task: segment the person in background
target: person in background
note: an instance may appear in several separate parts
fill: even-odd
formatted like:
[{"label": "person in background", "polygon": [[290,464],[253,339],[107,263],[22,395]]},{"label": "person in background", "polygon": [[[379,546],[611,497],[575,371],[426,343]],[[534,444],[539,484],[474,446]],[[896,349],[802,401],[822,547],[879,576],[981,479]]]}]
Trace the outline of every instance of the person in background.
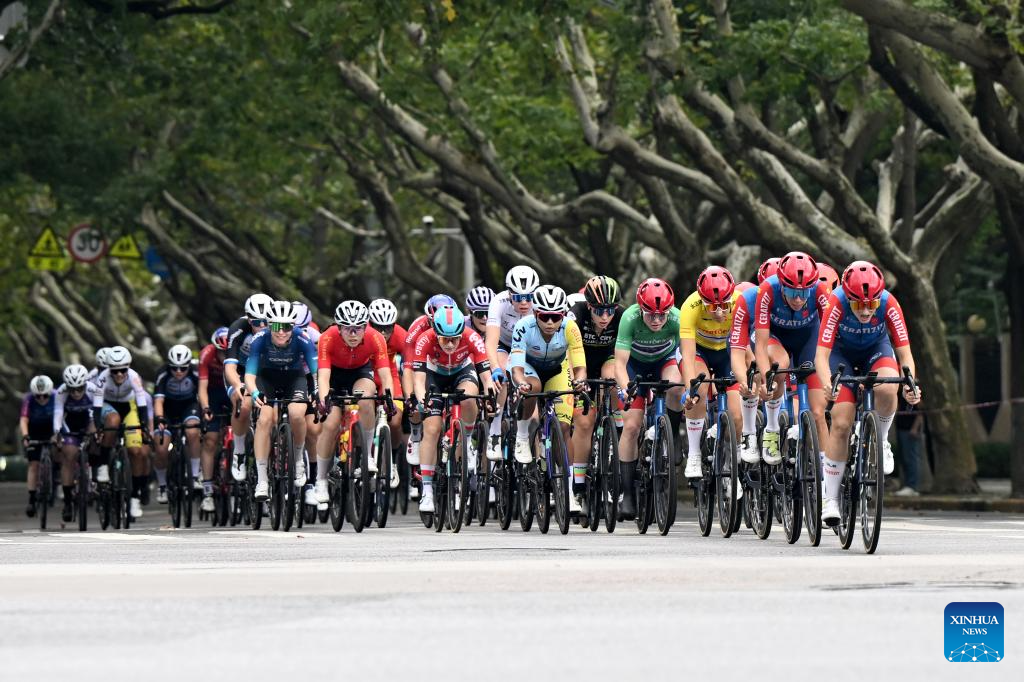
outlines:
[{"label": "person in background", "polygon": [[895,420],[900,459],[900,475],[902,486],[894,495],[904,497],[919,496],[919,469],[921,446],[924,430],[924,415],[919,411],[914,411],[901,396],[898,410]]}]

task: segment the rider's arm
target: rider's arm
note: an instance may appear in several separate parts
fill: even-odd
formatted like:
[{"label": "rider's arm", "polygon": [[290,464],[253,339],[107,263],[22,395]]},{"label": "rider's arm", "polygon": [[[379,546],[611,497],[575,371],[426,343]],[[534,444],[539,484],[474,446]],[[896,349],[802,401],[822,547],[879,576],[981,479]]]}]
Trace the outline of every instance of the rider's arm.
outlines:
[{"label": "rider's arm", "polygon": [[843,307],[833,295],[833,301],[828,308],[819,329],[818,342],[815,357],[815,369],[822,386],[826,391],[831,390],[831,377],[830,356],[836,340],[840,322],[844,313]]},{"label": "rider's arm", "polygon": [[138,413],[140,424],[148,424],[150,413],[148,395],[143,385],[141,376],[136,371],[129,369],[129,381],[131,381],[135,396],[136,408]]},{"label": "rider's arm", "polygon": [[630,350],[626,349],[617,348],[615,350],[615,371],[614,369],[616,383],[619,388],[624,389],[629,385],[629,379],[627,369],[627,365],[631,354]]},{"label": "rider's arm", "polygon": [[901,307],[894,295],[889,294],[886,301],[885,322],[890,339],[901,367],[906,366],[910,368],[912,376],[916,376],[916,368],[911,351],[908,329]]},{"label": "rider's arm", "polygon": [[631,307],[623,316],[619,325],[615,346],[615,378],[619,389],[625,389],[629,383],[627,365],[631,355],[634,325],[638,316],[637,308]]},{"label": "rider's arm", "polygon": [[52,429],[54,434],[59,434],[63,426],[64,417],[65,397],[64,393],[57,390],[54,400],[53,429]]},{"label": "rider's arm", "polygon": [[208,387],[209,382],[208,378],[200,378],[198,382],[198,399],[201,409],[204,411],[209,408]]},{"label": "rider's arm", "polygon": [[768,348],[770,336],[770,311],[773,300],[773,292],[771,284],[766,281],[760,285],[756,299],[755,306],[755,359],[759,372],[763,374],[770,369],[770,358],[768,352]]},{"label": "rider's arm", "polygon": [[378,333],[372,339],[373,348],[370,358],[373,367],[380,379],[380,383],[383,390],[389,391],[394,395],[394,388],[392,380],[391,367],[387,342],[382,335]]},{"label": "rider's arm", "polygon": [[245,365],[244,384],[247,391],[250,395],[254,395],[258,393],[256,383],[256,376],[259,371],[260,356],[266,336],[258,335],[253,340],[250,348],[250,352]]},{"label": "rider's arm", "polygon": [[498,360],[498,344],[500,339],[501,327],[501,307],[502,303],[496,295],[490,302],[488,310],[488,314],[485,333],[485,343],[487,358],[492,368],[496,368],[500,367]]},{"label": "rider's arm", "polygon": [[413,383],[413,394],[422,406],[426,398],[427,362],[428,351],[430,338],[435,336],[430,330],[421,333],[416,340],[412,356],[412,364],[414,372]]},{"label": "rider's arm", "polygon": [[568,320],[565,329],[565,334],[567,342],[567,353],[570,364],[573,368],[574,381],[585,381],[587,377],[586,357],[582,339],[582,334],[576,320]]},{"label": "rider's arm", "polygon": [[484,341],[476,331],[467,328],[468,334],[464,333],[464,337],[467,338],[471,351],[470,359],[474,363],[475,369],[480,380],[484,393],[495,391],[494,384],[489,371],[490,367],[487,357]]},{"label": "rider's arm", "polygon": [[164,415],[164,404],[165,398],[161,395],[157,395],[154,399],[154,414],[157,419],[162,419]]},{"label": "rider's arm", "polygon": [[29,433],[29,420],[28,416],[29,412],[29,402],[32,398],[31,395],[26,395],[23,399],[19,421],[20,433],[23,438],[27,438]]}]

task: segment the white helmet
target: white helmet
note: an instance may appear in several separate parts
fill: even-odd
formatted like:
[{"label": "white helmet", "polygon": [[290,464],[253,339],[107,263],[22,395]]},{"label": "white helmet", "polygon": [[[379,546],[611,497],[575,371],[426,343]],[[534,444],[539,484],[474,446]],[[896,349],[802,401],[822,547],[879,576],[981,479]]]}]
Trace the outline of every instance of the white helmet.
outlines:
[{"label": "white helmet", "polygon": [[128,368],[132,362],[132,357],[129,351],[122,346],[114,346],[109,349],[106,357],[109,369],[121,369]]},{"label": "white helmet", "polygon": [[291,301],[278,300],[280,301],[273,301],[268,310],[267,319],[269,323],[295,323],[295,311]]},{"label": "white helmet", "polygon": [[83,365],[77,364],[73,364],[66,367],[63,372],[63,382],[68,389],[84,387],[88,378],[88,370]]},{"label": "white helmet", "polygon": [[42,375],[34,376],[30,381],[30,389],[32,394],[36,396],[50,395],[53,390],[53,382],[48,376]]},{"label": "white helmet", "polygon": [[97,367],[102,369],[107,367],[109,363],[108,356],[110,348],[108,347],[102,347],[97,350],[95,356],[95,360]]},{"label": "white helmet", "polygon": [[570,308],[576,305],[576,304],[586,302],[586,295],[581,293],[575,293],[567,295],[567,304]]},{"label": "white helmet", "polygon": [[396,324],[398,312],[394,304],[388,299],[379,298],[372,301],[368,306],[369,318],[370,322],[376,325],[385,326]]},{"label": "white helmet", "polygon": [[470,290],[467,295],[465,301],[467,309],[471,312],[483,311],[488,310],[491,301],[495,293],[488,286],[479,286]]},{"label": "white helmet", "polygon": [[274,300],[268,295],[261,293],[251,295],[245,302],[244,307],[246,316],[251,320],[264,320],[268,319]]},{"label": "white helmet", "polygon": [[311,312],[308,306],[302,302],[297,300],[292,302],[293,310],[297,326],[302,327],[306,327],[312,322]]},{"label": "white helmet", "polygon": [[562,288],[552,285],[544,285],[537,288],[534,293],[533,308],[533,313],[558,313],[563,314],[568,310],[567,300],[567,296]]},{"label": "white helmet", "polygon": [[365,325],[369,318],[369,311],[366,305],[356,300],[346,300],[339,304],[335,310],[334,319],[335,323],[340,326],[356,326]]},{"label": "white helmet", "polygon": [[514,267],[508,271],[505,281],[506,287],[509,291],[515,294],[529,294],[534,292],[540,284],[538,274],[532,267],[524,265],[520,265]]},{"label": "white helmet", "polygon": [[182,344],[172,346],[168,352],[167,358],[170,365],[180,367],[190,365],[192,360],[192,352],[188,347]]}]

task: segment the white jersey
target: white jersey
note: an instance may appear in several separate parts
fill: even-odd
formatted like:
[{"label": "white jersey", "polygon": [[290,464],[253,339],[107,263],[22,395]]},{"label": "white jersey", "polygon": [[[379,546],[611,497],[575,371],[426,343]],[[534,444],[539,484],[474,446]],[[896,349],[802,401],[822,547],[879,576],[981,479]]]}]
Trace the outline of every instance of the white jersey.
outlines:
[{"label": "white jersey", "polygon": [[97,390],[93,398],[93,407],[98,408],[102,407],[103,403],[127,403],[134,397],[137,407],[143,407],[148,405],[148,399],[140,375],[134,370],[129,368],[126,380],[119,385],[114,382],[108,369],[103,370],[96,378],[94,382]]},{"label": "white jersey", "polygon": [[85,391],[82,398],[77,401],[69,401],[68,390],[65,384],[61,384],[57,390],[54,405],[53,431],[58,434],[65,425],[65,415],[66,407],[68,413],[76,413],[89,412],[89,408],[94,402],[99,389],[91,382],[86,382]]},{"label": "white jersey", "polygon": [[513,332],[518,321],[524,317],[517,312],[510,298],[509,292],[506,290],[494,296],[489,304],[487,322],[487,327],[500,327],[500,343],[507,348],[511,348]]}]

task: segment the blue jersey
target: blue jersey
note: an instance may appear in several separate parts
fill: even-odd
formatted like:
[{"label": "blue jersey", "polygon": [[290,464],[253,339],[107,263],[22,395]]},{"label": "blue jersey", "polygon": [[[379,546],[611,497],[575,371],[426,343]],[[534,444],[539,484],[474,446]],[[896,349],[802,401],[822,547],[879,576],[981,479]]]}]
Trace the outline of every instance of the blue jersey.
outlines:
[{"label": "blue jersey", "polygon": [[30,429],[35,430],[48,430],[52,429],[55,399],[56,395],[55,392],[51,392],[50,398],[45,404],[41,404],[37,401],[32,393],[28,393],[24,396],[21,408],[20,416],[28,419]]},{"label": "blue jersey", "polygon": [[568,353],[573,367],[585,366],[585,355],[583,351],[582,335],[575,320],[564,318],[561,325],[549,339],[545,340],[534,316],[530,315],[519,320],[513,329],[509,366],[523,368],[528,364],[536,370],[550,370],[559,368]]},{"label": "blue jersey", "polygon": [[826,284],[820,281],[806,304],[798,310],[793,310],[783,297],[782,286],[777,275],[773,275],[760,284],[757,290],[755,322],[755,329],[768,329],[772,335],[784,335],[790,332],[812,332],[816,333],[830,293]]},{"label": "blue jersey", "polygon": [[245,367],[245,374],[257,375],[263,369],[272,370],[299,371],[315,374],[318,368],[316,346],[303,335],[293,333],[289,343],[283,347],[275,346],[270,331],[262,331],[253,337]]},{"label": "blue jersey", "polygon": [[881,294],[879,307],[866,322],[861,322],[853,312],[845,292],[841,287],[831,294],[829,303],[819,335],[818,345],[830,348],[836,347],[858,353],[873,348],[887,337],[893,347],[897,348],[909,345],[909,337],[905,320],[900,306],[895,297],[885,290]]}]

